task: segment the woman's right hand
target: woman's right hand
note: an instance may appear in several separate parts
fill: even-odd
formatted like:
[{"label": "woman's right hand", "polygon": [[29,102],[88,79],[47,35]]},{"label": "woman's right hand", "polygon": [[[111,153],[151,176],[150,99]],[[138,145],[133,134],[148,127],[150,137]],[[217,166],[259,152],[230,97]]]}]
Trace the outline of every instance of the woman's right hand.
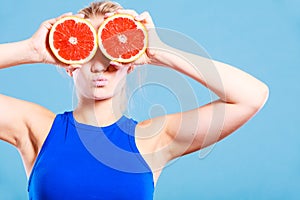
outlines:
[{"label": "woman's right hand", "polygon": [[48,35],[54,23],[58,21],[60,19],[64,17],[72,15],[72,13],[66,13],[58,17],[47,20],[42,23],[39,28],[33,35],[29,40],[33,52],[33,56],[34,62],[51,64],[63,67],[67,67],[69,66],[59,61],[54,55],[51,50],[49,46],[48,39]]}]

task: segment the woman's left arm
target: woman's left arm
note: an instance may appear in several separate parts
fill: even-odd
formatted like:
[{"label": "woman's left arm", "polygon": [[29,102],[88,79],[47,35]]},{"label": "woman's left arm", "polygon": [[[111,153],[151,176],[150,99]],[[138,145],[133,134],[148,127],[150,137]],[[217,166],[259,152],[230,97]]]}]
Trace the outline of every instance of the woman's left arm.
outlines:
[{"label": "woman's left arm", "polygon": [[194,79],[209,89],[217,95],[219,99],[189,111],[167,115],[164,117],[159,117],[155,120],[164,120],[164,127],[160,133],[160,149],[167,145],[169,150],[169,156],[168,160],[199,150],[212,144],[219,141],[233,132],[244,124],[262,108],[268,97],[268,87],[262,82],[247,73],[227,64],[209,59],[196,55],[178,50],[164,44],[160,44],[163,50],[155,52],[151,58],[151,60],[154,64],[174,69]]},{"label": "woman's left arm", "polygon": [[145,64],[151,64],[170,68],[182,73],[192,78],[209,89],[217,95],[219,99],[189,111],[172,114],[151,119],[140,122],[137,131],[143,134],[141,138],[145,138],[142,144],[147,147],[150,142],[155,149],[151,148],[145,153],[156,152],[163,152],[163,156],[159,159],[164,163],[178,157],[201,149],[217,142],[232,133],[244,124],[260,110],[265,103],[268,97],[268,87],[262,82],[247,73],[227,64],[182,51],[171,47],[163,43],[156,33],[152,19],[147,11],[139,15],[134,11],[130,10],[119,10],[122,12],[134,15],[138,21],[142,21],[148,30],[149,36],[149,45],[145,54],[132,64],[134,65]]}]

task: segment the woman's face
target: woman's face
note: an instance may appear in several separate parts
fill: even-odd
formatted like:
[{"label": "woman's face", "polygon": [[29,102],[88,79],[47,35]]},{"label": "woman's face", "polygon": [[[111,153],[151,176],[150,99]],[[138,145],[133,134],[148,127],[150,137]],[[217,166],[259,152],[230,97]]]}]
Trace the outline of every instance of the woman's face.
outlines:
[{"label": "woman's face", "polygon": [[[98,48],[96,53],[92,60],[82,65],[70,73],[73,77],[78,97],[81,98],[99,100],[107,99],[112,97],[119,93],[125,85],[126,81],[126,76],[129,71],[129,67],[122,67],[118,69],[114,66],[110,64],[110,60],[106,58]],[[92,24],[97,31],[99,27],[105,18],[103,16],[99,16],[94,18],[88,19]]]}]

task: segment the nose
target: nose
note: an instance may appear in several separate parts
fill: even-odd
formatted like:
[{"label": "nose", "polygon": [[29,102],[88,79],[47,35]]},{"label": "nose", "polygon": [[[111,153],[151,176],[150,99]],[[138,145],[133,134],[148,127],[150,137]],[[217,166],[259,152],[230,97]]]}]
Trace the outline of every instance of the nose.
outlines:
[{"label": "nose", "polygon": [[90,67],[91,72],[96,73],[102,72],[106,71],[110,63],[110,60],[105,57],[100,50],[101,49],[98,49],[94,57],[91,62],[91,69]]},{"label": "nose", "polygon": [[91,63],[90,71],[94,73],[98,73],[106,71],[107,66],[104,66],[102,63],[98,62],[95,62]]}]

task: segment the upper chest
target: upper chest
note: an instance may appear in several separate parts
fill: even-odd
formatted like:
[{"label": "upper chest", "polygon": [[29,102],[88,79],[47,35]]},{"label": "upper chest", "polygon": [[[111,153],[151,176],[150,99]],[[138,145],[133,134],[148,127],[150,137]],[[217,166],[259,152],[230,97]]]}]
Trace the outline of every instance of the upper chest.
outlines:
[{"label": "upper chest", "polygon": [[[109,195],[107,196],[118,195],[124,196],[132,195],[145,198],[151,196],[154,190],[152,173],[148,166],[135,145],[134,137],[127,134],[123,134],[116,130],[104,133],[98,132],[86,132],[86,130],[80,130],[74,127],[67,126],[56,130],[51,130],[43,145],[34,165],[29,182],[29,189],[33,196],[38,190],[40,194],[53,196],[54,195],[69,195],[75,191],[84,194],[90,194],[94,196]],[[65,196],[56,196],[52,199],[61,199],[67,197]],[[65,192],[57,194],[52,191],[63,191]],[[72,197],[68,196],[69,200]]]}]

